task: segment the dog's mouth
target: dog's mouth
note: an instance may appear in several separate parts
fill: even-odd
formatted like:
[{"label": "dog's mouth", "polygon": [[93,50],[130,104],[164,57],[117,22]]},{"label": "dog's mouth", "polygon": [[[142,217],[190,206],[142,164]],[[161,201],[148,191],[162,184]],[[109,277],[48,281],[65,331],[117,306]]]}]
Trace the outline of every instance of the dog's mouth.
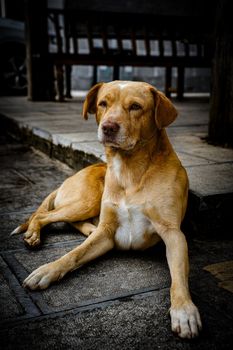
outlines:
[{"label": "dog's mouth", "polygon": [[100,144],[101,143],[105,146],[115,147],[116,148],[120,148],[121,144],[120,146],[120,143],[113,138],[109,137],[104,137],[100,140]]},{"label": "dog's mouth", "polygon": [[102,128],[99,128],[98,133],[98,141],[106,147],[110,147],[118,149],[127,150],[132,150],[134,147],[136,143],[132,138],[131,136],[121,130],[117,130],[119,131],[113,133],[109,132],[110,133],[106,132],[104,133]]},{"label": "dog's mouth", "polygon": [[109,138],[105,138],[100,141],[104,146],[105,146],[109,147],[123,150],[128,151],[132,150],[135,146],[135,142],[128,142],[121,140],[121,141]]},{"label": "dog's mouth", "polygon": [[104,134],[102,130],[103,129],[99,129],[98,134],[98,138],[99,142],[103,144],[105,146],[111,146],[111,145],[115,147],[119,147],[120,145],[120,141],[118,140],[119,136],[118,134],[114,134],[108,133],[110,134]]}]

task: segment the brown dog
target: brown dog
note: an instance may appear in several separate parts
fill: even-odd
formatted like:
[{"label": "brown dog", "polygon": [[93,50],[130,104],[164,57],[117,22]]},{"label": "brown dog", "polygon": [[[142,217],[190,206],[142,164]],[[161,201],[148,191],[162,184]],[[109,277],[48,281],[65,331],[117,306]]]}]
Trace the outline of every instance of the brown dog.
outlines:
[{"label": "brown dog", "polygon": [[[161,93],[148,83],[115,81],[110,83],[99,83],[90,90],[84,103],[83,116],[87,119],[88,113],[95,113],[98,125],[98,137],[100,142],[104,144],[107,158],[107,165],[101,164],[88,167],[65,181],[59,189],[48,196],[37,211],[29,220],[14,231],[15,234],[26,230],[25,240],[31,247],[40,243],[40,228],[52,222],[63,221],[71,223],[89,237],[82,244],[61,258],[38,268],[29,275],[24,282],[24,286],[34,290],[47,288],[51,283],[60,280],[65,274],[98,257],[115,247],[121,249],[145,249],[152,246],[162,239],[166,246],[167,258],[172,279],[170,312],[173,331],[183,338],[196,337],[202,326],[198,310],[191,300],[188,285],[189,264],[186,239],[180,229],[180,225],[185,213],[187,203],[188,185],[187,175],[169,141],[165,129],[176,118],[177,113],[171,102]],[[89,220],[99,215],[99,223],[97,227]]]}]

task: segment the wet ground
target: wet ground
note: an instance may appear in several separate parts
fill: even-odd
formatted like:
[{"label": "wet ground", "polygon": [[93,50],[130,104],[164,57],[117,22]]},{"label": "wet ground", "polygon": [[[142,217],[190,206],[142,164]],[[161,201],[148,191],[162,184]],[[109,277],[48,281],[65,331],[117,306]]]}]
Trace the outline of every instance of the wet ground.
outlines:
[{"label": "wet ground", "polygon": [[[200,310],[203,321],[203,330],[199,338],[191,341],[181,340],[173,335],[170,329],[169,306],[169,291],[170,279],[165,256],[165,250],[162,243],[146,252],[112,252],[67,276],[64,280],[44,291],[31,292],[21,288],[22,281],[33,269],[62,255],[84,240],[83,236],[67,225],[61,223],[49,226],[43,232],[42,248],[33,252],[24,246],[21,235],[9,237],[9,233],[34,211],[44,197],[59,185],[65,178],[73,173],[71,169],[59,162],[51,159],[41,153],[9,139],[3,134],[0,146],[0,216],[1,220],[0,243],[0,320],[1,326],[0,335],[1,349],[159,349],[232,349],[233,318],[232,269],[233,253],[233,240],[221,240],[222,232],[219,232],[219,240],[189,238],[190,258],[190,284],[193,298]],[[223,263],[220,269],[218,263]]]}]

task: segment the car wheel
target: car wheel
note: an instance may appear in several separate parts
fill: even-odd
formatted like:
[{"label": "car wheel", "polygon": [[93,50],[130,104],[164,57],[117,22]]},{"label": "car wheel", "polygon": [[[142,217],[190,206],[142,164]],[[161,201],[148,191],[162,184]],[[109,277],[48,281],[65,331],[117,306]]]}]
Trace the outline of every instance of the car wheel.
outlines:
[{"label": "car wheel", "polygon": [[1,93],[5,95],[26,95],[27,91],[27,85],[26,62],[26,50],[24,45],[14,44],[5,46],[1,51],[2,52],[0,72],[1,86]]}]

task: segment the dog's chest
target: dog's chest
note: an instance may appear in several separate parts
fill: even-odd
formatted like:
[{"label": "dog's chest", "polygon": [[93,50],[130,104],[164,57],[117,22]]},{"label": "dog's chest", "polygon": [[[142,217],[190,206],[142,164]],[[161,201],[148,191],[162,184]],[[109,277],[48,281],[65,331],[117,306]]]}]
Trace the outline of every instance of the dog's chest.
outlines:
[{"label": "dog's chest", "polygon": [[119,225],[115,235],[115,241],[117,248],[126,250],[131,249],[141,249],[144,247],[146,238],[148,234],[152,234],[154,231],[154,229],[148,218],[142,213],[140,206],[128,204],[123,200],[122,200],[117,210],[118,220]]}]

